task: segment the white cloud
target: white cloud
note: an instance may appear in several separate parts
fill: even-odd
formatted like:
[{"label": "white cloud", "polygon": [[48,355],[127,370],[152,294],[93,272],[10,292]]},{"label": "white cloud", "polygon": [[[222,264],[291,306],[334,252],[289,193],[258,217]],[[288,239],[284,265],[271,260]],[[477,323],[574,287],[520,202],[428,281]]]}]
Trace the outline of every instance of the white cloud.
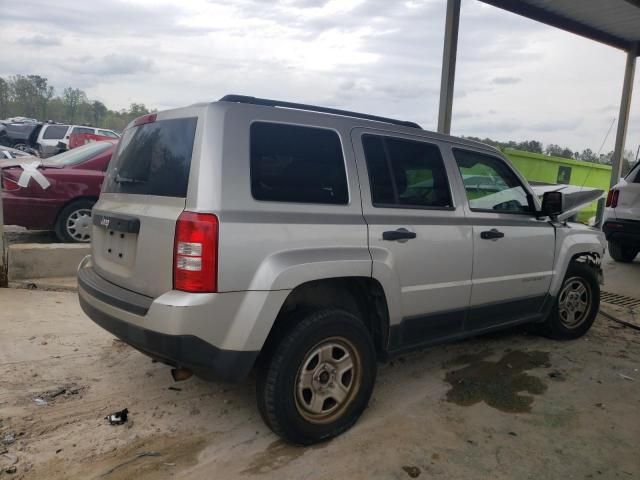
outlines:
[{"label": "white cloud", "polygon": [[[415,121],[432,130],[436,127],[445,7],[443,0],[390,1],[386,0],[187,0],[180,2],[165,0],[95,0],[91,2],[22,0],[2,10],[0,28],[11,43],[4,48],[0,66],[0,75],[39,74],[48,77],[60,92],[66,86],[78,87],[115,109],[136,101],[160,109],[216,99],[229,92],[333,106]],[[624,63],[624,53],[490,7],[474,0],[466,0],[462,9],[452,133],[508,140],[536,139],[577,149],[598,149],[618,108]],[[640,143],[640,112],[634,99],[627,148]],[[603,149],[612,149],[613,134]],[[636,82],[636,97],[640,94],[640,77]]]}]

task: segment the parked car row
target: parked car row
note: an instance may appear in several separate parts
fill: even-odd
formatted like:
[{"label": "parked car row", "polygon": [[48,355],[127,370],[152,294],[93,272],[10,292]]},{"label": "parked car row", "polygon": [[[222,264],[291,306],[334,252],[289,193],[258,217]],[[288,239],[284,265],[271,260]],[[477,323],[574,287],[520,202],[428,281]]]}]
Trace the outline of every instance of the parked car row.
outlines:
[{"label": "parked car row", "polygon": [[118,139],[120,135],[112,130],[79,125],[54,124],[50,123],[25,123],[0,123],[0,145],[27,151],[44,158],[49,157],[73,147],[70,143],[74,136],[86,134],[94,136],[98,139]]}]

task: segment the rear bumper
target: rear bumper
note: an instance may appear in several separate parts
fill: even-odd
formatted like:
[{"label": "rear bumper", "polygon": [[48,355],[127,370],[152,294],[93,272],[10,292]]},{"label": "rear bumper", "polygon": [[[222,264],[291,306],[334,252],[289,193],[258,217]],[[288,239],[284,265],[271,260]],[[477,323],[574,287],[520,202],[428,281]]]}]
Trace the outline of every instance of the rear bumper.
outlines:
[{"label": "rear bumper", "polygon": [[[95,323],[148,356],[174,366],[188,368],[201,378],[233,382],[240,381],[246,377],[252,369],[268,331],[269,324],[263,339],[258,315],[249,323],[244,315],[241,306],[259,305],[261,299],[249,294],[263,292],[236,292],[228,294],[191,294],[173,291],[155,299],[132,292],[105,280],[96,273],[88,257],[81,263],[78,273],[78,288],[80,304],[83,310]],[[233,341],[249,348],[226,348]],[[245,320],[246,330],[236,322],[239,316]],[[251,348],[251,343],[260,344],[258,348]],[[264,311],[264,304],[255,313]],[[240,330],[240,334],[232,330]]]},{"label": "rear bumper", "polygon": [[607,240],[619,241],[634,244],[640,244],[640,221],[620,219],[607,219],[604,223],[602,228]]},{"label": "rear bumper", "polygon": [[82,309],[95,323],[146,355],[176,367],[185,367],[193,371],[197,376],[209,380],[218,380],[230,382],[235,382],[244,379],[251,370],[259,352],[243,351],[233,351],[220,349],[193,335],[169,335],[140,327],[119,319],[104,312],[95,307],[81,295],[79,299]]}]

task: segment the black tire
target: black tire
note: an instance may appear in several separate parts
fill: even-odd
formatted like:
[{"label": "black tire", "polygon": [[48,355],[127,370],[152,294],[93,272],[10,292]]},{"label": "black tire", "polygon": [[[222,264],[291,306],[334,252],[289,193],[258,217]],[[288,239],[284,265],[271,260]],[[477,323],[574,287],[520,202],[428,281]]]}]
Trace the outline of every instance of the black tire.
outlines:
[{"label": "black tire", "polygon": [[618,242],[610,241],[608,242],[609,254],[615,261],[620,262],[629,263],[633,261],[638,253],[638,249],[633,247],[625,246]]},{"label": "black tire", "polygon": [[[73,219],[73,216],[79,212],[91,211],[95,203],[94,201],[85,199],[72,202],[62,209],[56,221],[55,228],[55,234],[59,241],[67,243],[85,243],[90,242],[91,221],[90,212],[88,220],[82,217],[82,228],[88,227],[88,235],[81,235],[80,229],[67,228],[67,223]],[[77,232],[74,237],[74,231]],[[88,225],[85,224],[89,221]]]},{"label": "black tire", "polygon": [[[357,420],[365,409],[372,393],[376,375],[376,353],[370,333],[359,319],[350,313],[336,309],[327,309],[304,314],[294,320],[295,324],[274,347],[270,356],[259,364],[257,380],[257,401],[259,410],[264,421],[274,432],[290,442],[302,445],[308,445],[332,438],[348,430]],[[351,351],[354,366],[351,372],[349,392],[341,404],[330,398],[321,401],[321,410],[328,404],[327,411],[335,407],[334,413],[321,414],[313,419],[314,413],[305,410],[306,395],[316,395],[314,386],[306,389],[298,381],[305,370],[310,378],[318,378],[317,382],[321,381],[325,363],[319,355],[314,365],[314,353],[319,349],[329,349],[331,358],[343,346]],[[344,383],[343,379],[349,375],[337,373],[342,377],[335,376],[335,382]],[[334,385],[334,373],[328,386]],[[337,362],[346,357],[338,357]],[[331,401],[336,402],[332,408]]]},{"label": "black tire", "polygon": [[[576,339],[584,335],[589,331],[598,313],[600,301],[600,287],[596,270],[584,262],[572,262],[569,266],[557,298],[543,328],[543,333],[554,339],[561,340],[569,340]],[[570,293],[579,294],[575,287],[582,285],[586,290],[585,294],[578,297],[587,303],[584,315],[580,315],[580,311],[576,311],[573,318],[568,313],[566,305],[563,301],[571,303],[571,299],[566,297]],[[575,314],[579,315],[578,321],[572,326],[571,321],[575,320]]]}]

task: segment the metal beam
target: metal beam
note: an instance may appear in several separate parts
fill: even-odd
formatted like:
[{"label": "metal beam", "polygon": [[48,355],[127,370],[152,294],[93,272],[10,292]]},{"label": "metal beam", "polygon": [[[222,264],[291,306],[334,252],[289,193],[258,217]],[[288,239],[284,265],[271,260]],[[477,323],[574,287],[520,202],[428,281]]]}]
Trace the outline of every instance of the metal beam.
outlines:
[{"label": "metal beam", "polygon": [[[615,47],[625,50],[629,50],[633,45],[628,39],[622,38],[577,20],[553,12],[548,8],[537,6],[521,0],[481,0],[483,2],[539,22]],[[637,6],[637,0],[626,0],[632,5]],[[553,2],[546,2],[550,4]]]},{"label": "metal beam", "polygon": [[636,62],[636,58],[639,54],[637,44],[633,49],[629,50],[627,54],[622,93],[616,133],[614,152],[612,160],[612,170],[610,182],[610,186],[615,185],[619,181],[622,171],[624,150],[630,109],[635,70]]},{"label": "metal beam", "polygon": [[460,13],[461,0],[447,0],[447,4],[442,68],[441,79],[439,111],[438,122],[438,132],[448,134],[450,133],[451,126],[452,108],[454,87],[458,37]]},{"label": "metal beam", "polygon": [[8,285],[7,258],[5,249],[4,234],[3,204],[1,186],[0,184],[0,288],[7,287]]}]

